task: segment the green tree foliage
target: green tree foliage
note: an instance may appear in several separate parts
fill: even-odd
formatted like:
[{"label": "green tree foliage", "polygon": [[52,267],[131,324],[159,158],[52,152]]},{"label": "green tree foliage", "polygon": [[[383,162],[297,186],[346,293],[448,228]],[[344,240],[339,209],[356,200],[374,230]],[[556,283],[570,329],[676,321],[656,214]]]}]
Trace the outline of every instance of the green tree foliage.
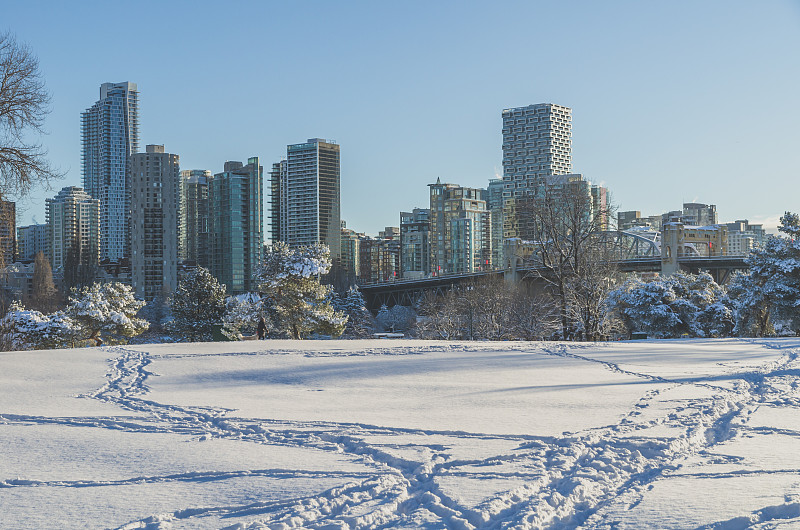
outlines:
[{"label": "green tree foliage", "polygon": [[347,315],[334,309],[330,302],[332,287],[328,285],[321,285],[319,277],[329,271],[331,266],[329,249],[324,245],[316,245],[308,247],[290,248],[284,243],[278,242],[267,249],[263,265],[257,275],[262,290],[266,295],[273,326],[278,332],[283,333],[294,339],[301,339],[313,334],[339,336],[343,333],[347,320]]},{"label": "green tree foliage", "polygon": [[181,340],[198,341],[211,341],[214,326],[221,325],[226,308],[226,289],[211,274],[207,268],[199,267],[194,271],[190,273],[180,281],[171,303],[172,319],[168,325],[168,329],[178,335]]}]

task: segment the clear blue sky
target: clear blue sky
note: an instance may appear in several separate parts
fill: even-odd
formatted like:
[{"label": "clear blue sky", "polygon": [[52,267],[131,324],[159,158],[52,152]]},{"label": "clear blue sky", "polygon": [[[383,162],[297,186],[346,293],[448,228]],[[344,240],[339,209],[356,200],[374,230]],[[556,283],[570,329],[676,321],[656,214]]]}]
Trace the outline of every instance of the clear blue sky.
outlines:
[{"label": "clear blue sky", "polygon": [[285,154],[285,146],[317,136],[338,141],[342,151],[342,216],[351,228],[373,234],[385,226],[399,224],[399,211],[428,205],[427,185],[437,179],[481,188],[501,172],[501,109],[549,101],[573,108],[573,170],[610,188],[620,209],[658,214],[694,200],[717,204],[722,222],[743,218],[772,225],[784,210],[800,211],[800,0],[722,1],[326,2],[60,2],[0,0],[0,31],[9,30],[36,52],[53,102],[44,141],[53,162],[68,173],[51,191],[36,190],[19,222],[44,221],[44,198],[66,185],[81,185],[79,115],[98,99],[101,82],[135,81],[140,89],[141,146],[155,142],[180,155],[181,167],[221,171],[224,161],[260,156],[266,169]]}]

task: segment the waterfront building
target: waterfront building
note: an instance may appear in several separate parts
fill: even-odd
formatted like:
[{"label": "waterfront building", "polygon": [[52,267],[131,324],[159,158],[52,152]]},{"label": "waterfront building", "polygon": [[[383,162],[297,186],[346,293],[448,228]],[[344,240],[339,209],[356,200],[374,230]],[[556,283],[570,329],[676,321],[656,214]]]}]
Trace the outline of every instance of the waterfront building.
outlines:
[{"label": "waterfront building", "polygon": [[410,212],[400,212],[400,269],[402,278],[423,278],[431,274],[430,259],[430,208],[415,208]]},{"label": "waterfront building", "polygon": [[131,279],[135,294],[148,302],[163,294],[174,292],[177,287],[179,232],[180,179],[179,156],[165,152],[163,145],[147,145],[144,153],[132,154],[130,161],[130,184],[132,192],[131,207]]},{"label": "waterfront building", "polygon": [[433,275],[490,270],[492,266],[491,231],[491,213],[486,209],[485,190],[481,189],[461,187],[455,184],[443,183],[438,178],[436,184],[430,184],[430,266]]},{"label": "waterfront building", "polygon": [[129,230],[130,210],[129,156],[139,151],[138,92],[136,83],[103,83],[100,88],[100,100],[81,114],[82,154],[82,165],[83,187],[90,196],[100,202],[100,219],[101,259],[118,262],[130,255],[130,234]]}]

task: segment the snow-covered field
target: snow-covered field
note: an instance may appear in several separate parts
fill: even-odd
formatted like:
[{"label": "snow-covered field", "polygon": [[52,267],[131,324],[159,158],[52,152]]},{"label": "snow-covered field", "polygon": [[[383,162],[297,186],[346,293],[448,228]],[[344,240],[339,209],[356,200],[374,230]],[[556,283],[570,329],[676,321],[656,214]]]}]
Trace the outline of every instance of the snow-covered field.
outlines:
[{"label": "snow-covered field", "polygon": [[408,341],[279,341],[129,346],[29,352],[0,352],[0,528],[708,528],[800,528],[800,339],[750,340],[721,339],[630,342],[593,345],[550,343],[455,343]]}]

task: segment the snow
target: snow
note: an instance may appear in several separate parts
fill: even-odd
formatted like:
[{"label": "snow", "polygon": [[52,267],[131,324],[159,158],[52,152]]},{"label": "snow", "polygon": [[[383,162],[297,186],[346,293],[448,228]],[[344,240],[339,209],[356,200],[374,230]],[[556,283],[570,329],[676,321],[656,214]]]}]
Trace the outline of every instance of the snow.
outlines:
[{"label": "snow", "polygon": [[274,341],[114,346],[65,350],[0,352],[0,528],[276,528],[800,528],[800,339],[757,340],[719,339],[643,341],[597,344],[392,341]]}]

